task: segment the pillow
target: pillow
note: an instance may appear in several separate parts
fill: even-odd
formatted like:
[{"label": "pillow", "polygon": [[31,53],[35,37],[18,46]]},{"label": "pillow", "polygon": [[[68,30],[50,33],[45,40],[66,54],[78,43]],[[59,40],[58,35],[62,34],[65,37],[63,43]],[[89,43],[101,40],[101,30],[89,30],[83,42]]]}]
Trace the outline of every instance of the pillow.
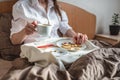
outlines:
[{"label": "pillow", "polygon": [[2,13],[4,14],[0,14],[0,53],[1,57],[8,60],[12,60],[17,57],[19,56],[20,50],[20,45],[13,45],[10,40],[9,35],[10,35],[11,21],[12,17],[11,13]]},{"label": "pillow", "polygon": [[10,32],[11,24],[12,14],[10,13],[2,13],[4,14],[0,14],[0,32],[3,31],[1,32],[6,32],[8,35]]}]

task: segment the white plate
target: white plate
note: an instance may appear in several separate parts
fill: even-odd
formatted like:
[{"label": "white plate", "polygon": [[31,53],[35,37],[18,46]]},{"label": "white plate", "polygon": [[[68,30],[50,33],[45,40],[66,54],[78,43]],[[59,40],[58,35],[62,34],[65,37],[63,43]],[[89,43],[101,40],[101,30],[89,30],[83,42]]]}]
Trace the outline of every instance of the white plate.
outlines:
[{"label": "white plate", "polygon": [[[60,47],[61,48],[66,49],[62,47],[62,44],[65,43],[70,43],[68,42],[73,43],[74,43],[72,39],[62,39],[58,41],[57,41],[56,45]],[[82,44],[78,50],[74,49],[69,50],[67,49],[65,50],[71,51],[75,51],[82,50],[86,48],[86,45],[84,44]]]}]

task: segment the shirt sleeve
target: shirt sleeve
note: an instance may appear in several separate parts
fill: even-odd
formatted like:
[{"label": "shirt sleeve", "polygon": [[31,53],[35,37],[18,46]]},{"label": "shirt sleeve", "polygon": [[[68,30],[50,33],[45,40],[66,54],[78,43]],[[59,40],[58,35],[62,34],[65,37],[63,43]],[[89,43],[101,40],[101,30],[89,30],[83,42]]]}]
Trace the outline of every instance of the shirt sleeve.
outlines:
[{"label": "shirt sleeve", "polygon": [[22,4],[19,3],[19,0],[13,7],[12,14],[13,18],[11,22],[12,27],[11,27],[10,31],[11,31],[10,36],[10,38],[12,34],[17,33],[23,29],[27,23],[25,19],[24,18],[24,10]]},{"label": "shirt sleeve", "polygon": [[62,17],[62,21],[61,19],[59,30],[63,33],[61,34],[66,34],[67,30],[72,29],[72,28],[68,23],[68,18],[65,12],[63,11],[61,11]]}]

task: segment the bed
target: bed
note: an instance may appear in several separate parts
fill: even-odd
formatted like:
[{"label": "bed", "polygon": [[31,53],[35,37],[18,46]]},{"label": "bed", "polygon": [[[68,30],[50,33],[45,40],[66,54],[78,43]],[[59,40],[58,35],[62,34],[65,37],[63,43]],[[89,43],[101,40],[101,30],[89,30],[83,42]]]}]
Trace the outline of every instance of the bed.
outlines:
[{"label": "bed", "polygon": [[[15,0],[9,0],[11,1],[6,1],[0,2],[0,57],[1,55],[0,64],[0,78],[3,80],[43,80],[43,76],[45,80],[120,80],[120,67],[119,69],[120,61],[120,51],[119,46],[120,44],[114,45],[114,46],[109,43],[103,41],[93,40],[95,35],[96,21],[96,16],[93,14],[83,9],[82,9],[70,4],[62,2],[59,2],[59,4],[63,10],[65,10],[67,14],[69,19],[69,23],[73,28],[76,32],[79,32],[87,34],[89,39],[96,45],[100,47],[100,49],[91,53],[87,55],[85,55],[80,58],[73,63],[69,65],[66,65],[67,70],[65,71],[60,71],[57,65],[51,64],[45,68],[41,67],[40,68],[33,66],[33,63],[29,63],[26,59],[23,59],[19,58],[20,48],[21,45],[12,45],[9,39],[9,35],[10,31],[9,30],[11,27],[11,21],[12,17],[11,13],[13,4],[17,1]],[[10,76],[13,74],[14,74],[14,76]],[[14,73],[12,72],[13,70],[14,72]],[[17,74],[18,72],[19,74],[19,75]],[[14,77],[18,76],[17,77],[17,78]]]}]

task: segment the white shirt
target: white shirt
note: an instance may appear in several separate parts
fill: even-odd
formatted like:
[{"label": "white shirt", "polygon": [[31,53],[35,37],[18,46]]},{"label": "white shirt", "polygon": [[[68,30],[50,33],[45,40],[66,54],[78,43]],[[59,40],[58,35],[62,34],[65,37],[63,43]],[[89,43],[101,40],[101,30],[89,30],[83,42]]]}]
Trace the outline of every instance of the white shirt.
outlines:
[{"label": "white shirt", "polygon": [[[18,3],[17,1],[15,5],[14,3],[13,9],[12,16],[13,14],[12,26],[11,31],[11,35],[20,31],[25,27],[27,23],[32,23],[33,21],[37,21],[42,24],[47,24],[49,20],[50,25],[54,26],[53,27],[53,28],[50,35],[52,37],[59,37],[57,33],[58,28],[64,35],[68,29],[72,29],[71,28],[68,24],[68,19],[66,14],[62,9],[61,11],[62,17],[62,21],[60,20],[60,16],[57,14],[56,13],[54,10],[54,6],[52,0],[48,0],[48,10],[46,14],[46,12],[43,7],[42,7],[38,1],[39,0],[19,0]],[[25,39],[24,43],[31,42],[38,40],[40,40],[42,37],[36,32],[31,35],[27,35],[29,36]]]}]

